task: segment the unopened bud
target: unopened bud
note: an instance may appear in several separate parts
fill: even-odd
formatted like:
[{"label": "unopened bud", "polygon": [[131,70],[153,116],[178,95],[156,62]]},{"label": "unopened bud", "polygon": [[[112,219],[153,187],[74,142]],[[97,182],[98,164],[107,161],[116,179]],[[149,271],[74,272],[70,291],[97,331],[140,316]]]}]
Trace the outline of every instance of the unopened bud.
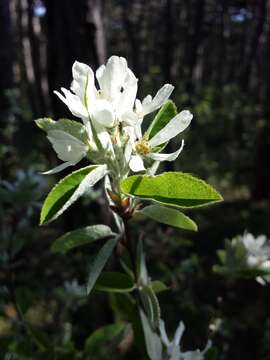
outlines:
[{"label": "unopened bud", "polygon": [[129,209],[130,207],[130,198],[126,197],[128,198],[123,199],[121,203],[121,205],[124,210],[125,211]]},{"label": "unopened bud", "polygon": [[114,203],[119,205],[121,203],[121,199],[119,195],[116,193],[108,189],[107,188],[107,192],[109,196]]}]

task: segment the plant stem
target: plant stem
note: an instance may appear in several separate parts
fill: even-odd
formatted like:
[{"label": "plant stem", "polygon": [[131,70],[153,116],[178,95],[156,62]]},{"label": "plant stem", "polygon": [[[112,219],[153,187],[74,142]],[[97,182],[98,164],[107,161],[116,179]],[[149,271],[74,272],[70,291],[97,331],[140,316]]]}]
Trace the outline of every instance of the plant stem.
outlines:
[{"label": "plant stem", "polygon": [[127,218],[123,218],[124,227],[125,233],[125,244],[129,253],[133,270],[136,284],[138,280],[138,277],[136,261],[136,253],[134,247],[134,246],[130,232],[130,230],[128,222],[129,221]]}]

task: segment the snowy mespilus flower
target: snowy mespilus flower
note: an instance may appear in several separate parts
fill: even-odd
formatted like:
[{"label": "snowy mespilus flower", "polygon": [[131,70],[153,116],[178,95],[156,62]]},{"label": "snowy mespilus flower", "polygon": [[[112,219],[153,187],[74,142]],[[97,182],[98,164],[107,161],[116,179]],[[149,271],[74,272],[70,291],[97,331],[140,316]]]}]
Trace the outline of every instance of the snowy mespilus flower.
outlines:
[{"label": "snowy mespilus flower", "polygon": [[163,320],[161,320],[160,323],[160,331],[161,339],[167,350],[167,354],[169,355],[169,360],[202,360],[204,359],[204,355],[211,345],[210,341],[203,351],[198,350],[192,351],[182,352],[180,344],[185,328],[184,322],[180,322],[180,323],[176,330],[174,337],[172,341],[170,341],[167,335],[165,328],[165,324]]},{"label": "snowy mespilus flower", "polygon": [[270,281],[270,242],[267,243],[267,239],[265,235],[261,235],[256,238],[253,234],[246,232],[238,238],[245,247],[247,254],[246,253],[247,259],[246,259],[248,267],[252,268],[256,268],[269,273],[269,277],[268,275],[261,277],[261,276],[256,278],[257,281],[264,285],[266,282]]},{"label": "snowy mespilus flower", "polygon": [[[134,172],[149,170],[154,162],[158,165],[160,161],[174,161],[182,150],[185,142],[182,141],[178,150],[169,154],[159,153],[167,144],[169,140],[176,136],[188,127],[193,116],[188,110],[184,110],[159,127],[158,131],[149,139],[149,130],[142,136],[141,128],[144,116],[161,108],[168,100],[174,88],[171,84],[165,84],[154,96],[148,95],[141,101],[137,99],[138,80],[128,66],[125,57],[111,56],[105,65],[101,65],[94,74],[93,70],[87,65],[77,61],[73,64],[72,71],[73,79],[70,90],[61,87],[62,93],[55,91],[56,95],[65,103],[73,115],[81,119],[82,124],[74,121],[63,119],[56,122],[50,119],[40,119],[36,122],[43,130],[47,131],[47,136],[58,156],[64,163],[45,173],[48,174],[58,172],[69,166],[76,165],[82,158],[87,157],[92,163],[106,165],[107,172],[113,174],[117,177],[126,177],[131,169]],[[95,86],[95,77],[99,86]],[[83,139],[80,133],[84,133]],[[148,159],[147,164],[143,162]],[[77,129],[80,125],[81,129]]]},{"label": "snowy mespilus flower", "polygon": [[182,150],[184,146],[184,142],[182,139],[181,145],[178,150],[172,153],[168,154],[158,153],[158,146],[165,144],[170,140],[186,129],[189,125],[191,121],[193,116],[188,110],[184,110],[177,115],[165,126],[154,136],[149,140],[147,138],[147,133],[143,136],[141,136],[141,131],[138,136],[138,140],[133,144],[134,153],[131,157],[129,164],[130,167],[133,172],[141,171],[145,170],[143,159],[145,158],[149,158],[156,161],[174,161],[178,156]]}]

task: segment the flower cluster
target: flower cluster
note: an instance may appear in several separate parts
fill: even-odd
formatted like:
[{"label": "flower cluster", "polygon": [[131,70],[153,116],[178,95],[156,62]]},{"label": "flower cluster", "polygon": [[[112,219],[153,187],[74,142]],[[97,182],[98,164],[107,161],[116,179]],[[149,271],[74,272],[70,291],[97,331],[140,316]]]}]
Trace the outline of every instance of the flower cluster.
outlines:
[{"label": "flower cluster", "polygon": [[261,235],[256,238],[253,234],[245,232],[245,233],[237,239],[244,245],[246,252],[246,263],[249,268],[261,270],[261,271],[266,273],[266,276],[259,276],[255,279],[259,282],[264,285],[270,281],[270,245],[265,235]]},{"label": "flower cluster", "polygon": [[169,121],[158,128],[154,135],[150,136],[150,127],[142,135],[142,123],[145,116],[161,108],[168,100],[173,90],[173,85],[165,84],[156,94],[153,98],[150,94],[144,98],[142,102],[136,98],[138,82],[136,77],[128,67],[126,59],[122,57],[112,56],[105,65],[100,66],[95,74],[100,89],[96,89],[94,73],[90,67],[82,63],[76,61],[72,68],[73,79],[70,90],[61,87],[62,93],[55,91],[56,95],[65,103],[73,115],[81,119],[83,125],[79,130],[79,136],[64,128],[52,126],[47,129],[47,136],[58,156],[64,163],[45,173],[50,174],[58,172],[69,166],[77,164],[82,158],[87,157],[92,162],[98,164],[104,164],[102,174],[110,173],[113,178],[125,178],[131,170],[132,172],[145,171],[151,174],[157,167],[160,161],[174,161],[184,147],[184,140],[175,152],[166,154],[160,152],[167,144],[169,140],[176,136],[188,127],[192,119],[192,114],[187,110],[175,114]]}]

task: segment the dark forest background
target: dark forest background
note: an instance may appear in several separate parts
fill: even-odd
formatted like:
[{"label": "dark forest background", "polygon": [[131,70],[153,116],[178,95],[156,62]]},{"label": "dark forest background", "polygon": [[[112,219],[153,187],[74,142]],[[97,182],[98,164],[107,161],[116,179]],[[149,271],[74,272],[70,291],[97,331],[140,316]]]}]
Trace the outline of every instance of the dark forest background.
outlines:
[{"label": "dark forest background", "polygon": [[[192,124],[186,134],[186,147],[177,161],[165,168],[190,172],[207,180],[223,194],[226,202],[210,210],[197,210],[192,215],[200,226],[199,234],[182,233],[150,222],[144,225],[149,266],[154,279],[161,277],[172,290],[160,296],[163,318],[167,320],[171,333],[181,319],[186,323],[187,329],[184,338],[184,347],[204,347],[207,338],[212,338],[221,360],[270,360],[270,290],[251,280],[226,278],[213,272],[212,267],[218,260],[215,251],[224,247],[224,240],[248,230],[254,233],[270,236],[269,211],[270,195],[270,0],[231,1],[227,0],[132,0],[0,0],[0,254],[0,358],[7,359],[144,359],[144,355],[132,345],[131,338],[120,348],[110,343],[99,345],[93,356],[86,345],[88,336],[99,327],[114,321],[115,299],[109,299],[105,294],[95,293],[89,300],[81,296],[90,252],[77,250],[65,257],[51,255],[50,244],[58,235],[77,227],[97,223],[111,223],[110,215],[104,212],[104,201],[98,188],[70,210],[62,219],[47,227],[38,228],[39,209],[46,194],[59,177],[43,177],[38,172],[54,167],[59,162],[43,134],[37,129],[33,120],[42,117],[71,117],[66,108],[52,92],[62,86],[70,87],[72,63],[76,60],[89,64],[94,70],[112,54],[126,57],[130,67],[139,79],[139,98],[155,93],[166,81],[176,86],[172,97],[179,109],[188,108],[195,115]],[[27,320],[21,320],[21,307]],[[22,321],[27,321],[31,326],[26,329]]]}]

